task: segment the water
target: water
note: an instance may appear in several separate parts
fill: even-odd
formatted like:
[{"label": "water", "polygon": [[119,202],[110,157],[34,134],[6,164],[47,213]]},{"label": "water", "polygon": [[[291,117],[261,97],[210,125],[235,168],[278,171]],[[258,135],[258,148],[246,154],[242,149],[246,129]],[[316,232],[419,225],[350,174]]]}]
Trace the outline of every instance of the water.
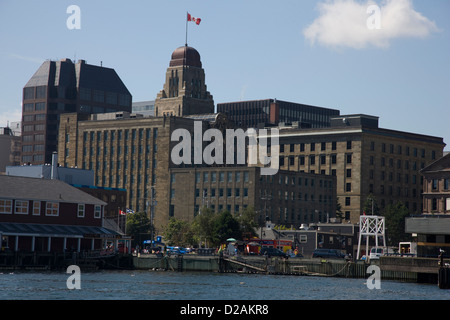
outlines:
[{"label": "water", "polygon": [[113,271],[81,272],[80,284],[82,288],[69,290],[66,285],[70,274],[63,272],[16,272],[3,271],[0,275],[0,300],[158,300],[322,300],[450,300],[450,290],[439,289],[437,284],[420,284],[381,280],[381,289],[368,289],[365,279],[319,277],[307,276],[283,276],[250,274],[187,272],[142,271]]}]

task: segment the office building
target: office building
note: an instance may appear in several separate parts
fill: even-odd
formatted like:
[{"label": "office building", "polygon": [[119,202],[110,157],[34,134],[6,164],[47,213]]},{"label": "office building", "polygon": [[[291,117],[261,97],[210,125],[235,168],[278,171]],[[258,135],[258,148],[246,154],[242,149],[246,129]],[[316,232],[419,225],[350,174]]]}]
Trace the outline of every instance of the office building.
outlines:
[{"label": "office building", "polygon": [[317,128],[330,126],[330,118],[340,114],[339,110],[313,106],[274,99],[264,99],[262,100],[255,100],[220,103],[217,104],[217,112],[224,113],[239,127],[247,128],[248,127],[258,127],[266,125],[276,125],[283,123],[295,124],[299,127],[306,128]]},{"label": "office building", "polygon": [[59,116],[64,113],[76,112],[82,114],[101,113],[119,111],[131,111],[131,95],[117,74],[114,69],[87,64],[84,60],[79,60],[76,64],[69,59],[63,59],[59,61],[45,61],[27,83],[23,89],[22,130],[22,148],[21,163],[38,164],[51,163],[52,153],[57,150],[59,121]]},{"label": "office building", "polygon": [[278,225],[297,228],[302,224],[326,222],[335,217],[336,202],[335,183],[335,176],[289,171],[280,171],[274,175],[261,175],[261,167],[233,166],[220,167],[170,168],[170,206],[169,217],[192,221],[202,208],[206,207],[215,212],[227,211],[237,216],[247,207],[254,207],[258,222],[261,227],[268,221]]},{"label": "office building", "polygon": [[280,127],[280,169],[323,174],[336,176],[337,198],[342,207],[345,218],[353,223],[358,223],[368,196],[373,195],[377,202],[378,207],[382,210],[388,205],[401,200],[412,213],[422,213],[422,181],[419,170],[442,156],[445,144],[443,138],[381,128],[378,125],[378,117],[368,115],[358,114],[356,115],[344,115],[331,118],[330,127],[325,128],[305,129]]}]

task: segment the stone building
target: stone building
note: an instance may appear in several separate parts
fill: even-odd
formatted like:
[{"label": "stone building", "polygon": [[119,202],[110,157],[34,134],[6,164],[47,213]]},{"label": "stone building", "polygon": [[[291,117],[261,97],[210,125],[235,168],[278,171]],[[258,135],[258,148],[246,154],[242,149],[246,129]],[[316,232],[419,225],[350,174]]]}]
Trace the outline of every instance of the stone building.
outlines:
[{"label": "stone building", "polygon": [[376,199],[378,206],[382,210],[388,205],[397,201],[402,201],[412,213],[420,213],[422,209],[422,180],[418,171],[442,156],[445,145],[442,138],[381,128],[378,125],[378,117],[358,114],[356,115],[344,115],[331,118],[331,126],[327,128],[304,129],[280,127],[280,169],[332,175],[336,177],[337,197],[347,220],[357,224],[368,196],[372,194]]},{"label": "stone building", "polygon": [[235,215],[239,215],[246,207],[253,207],[257,214],[257,221],[261,226],[267,221],[274,223],[297,228],[302,224],[307,223],[326,222],[330,219],[335,217],[336,207],[335,176],[288,171],[280,171],[274,175],[261,175],[261,167],[235,166],[228,166],[224,167],[170,168],[170,212],[169,216],[191,221],[203,207],[211,208],[213,212],[220,212],[226,210]]},{"label": "stone building", "polygon": [[405,231],[414,235],[417,241],[417,252],[418,256],[429,257],[437,257],[440,253],[440,249],[445,251],[444,256],[449,258],[450,254],[449,246],[450,248],[450,152],[424,168],[420,172],[423,176],[423,206],[422,215],[407,218],[406,221]]},{"label": "stone building", "polygon": [[215,106],[212,95],[207,91],[207,87],[205,83],[205,73],[200,59],[200,55],[196,49],[188,46],[184,46],[176,49],[172,54],[169,66],[166,72],[166,78],[163,89],[158,94],[154,106],[156,116],[172,115],[181,117],[186,115],[214,113]]}]

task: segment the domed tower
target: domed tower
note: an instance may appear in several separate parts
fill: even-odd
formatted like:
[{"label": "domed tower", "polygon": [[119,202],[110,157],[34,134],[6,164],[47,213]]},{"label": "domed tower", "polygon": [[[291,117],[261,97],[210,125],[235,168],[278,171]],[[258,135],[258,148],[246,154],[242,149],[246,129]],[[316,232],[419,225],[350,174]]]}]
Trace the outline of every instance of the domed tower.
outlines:
[{"label": "domed tower", "polygon": [[200,58],[200,55],[196,49],[188,46],[184,46],[176,49],[172,54],[170,63],[166,73],[166,79],[163,89],[159,92],[155,101],[155,116],[171,115],[178,116],[183,116],[195,114],[199,114],[214,113],[214,103],[212,95],[208,92],[205,82],[205,75]]}]

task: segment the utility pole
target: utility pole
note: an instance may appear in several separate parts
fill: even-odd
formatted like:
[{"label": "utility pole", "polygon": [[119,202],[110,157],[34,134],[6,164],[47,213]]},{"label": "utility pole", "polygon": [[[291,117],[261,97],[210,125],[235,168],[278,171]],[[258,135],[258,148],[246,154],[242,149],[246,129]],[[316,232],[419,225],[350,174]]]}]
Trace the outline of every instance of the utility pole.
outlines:
[{"label": "utility pole", "polygon": [[272,200],[272,196],[267,194],[267,192],[268,191],[264,190],[264,195],[259,199],[264,200],[265,206],[264,204],[264,208],[265,218],[263,222],[263,225],[260,230],[260,239],[262,239],[262,229],[265,224],[265,222],[267,222],[268,215],[267,214],[267,202],[268,200]]}]

